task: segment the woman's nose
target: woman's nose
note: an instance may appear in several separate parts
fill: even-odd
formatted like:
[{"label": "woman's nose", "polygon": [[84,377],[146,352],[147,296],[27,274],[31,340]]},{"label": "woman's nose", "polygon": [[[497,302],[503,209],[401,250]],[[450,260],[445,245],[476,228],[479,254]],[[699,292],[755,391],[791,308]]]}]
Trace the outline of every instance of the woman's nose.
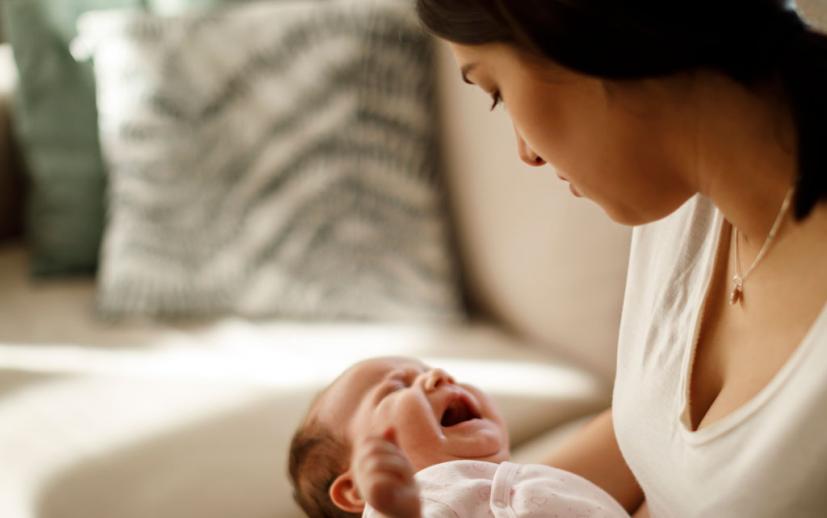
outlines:
[{"label": "woman's nose", "polygon": [[516,128],[514,130],[518,148],[518,154],[523,162],[531,166],[538,167],[546,164],[546,161],[535,152],[531,148],[525,141]]},{"label": "woman's nose", "polygon": [[435,390],[444,384],[455,384],[455,380],[447,373],[441,369],[433,369],[425,373],[424,384],[424,388],[427,393]]}]

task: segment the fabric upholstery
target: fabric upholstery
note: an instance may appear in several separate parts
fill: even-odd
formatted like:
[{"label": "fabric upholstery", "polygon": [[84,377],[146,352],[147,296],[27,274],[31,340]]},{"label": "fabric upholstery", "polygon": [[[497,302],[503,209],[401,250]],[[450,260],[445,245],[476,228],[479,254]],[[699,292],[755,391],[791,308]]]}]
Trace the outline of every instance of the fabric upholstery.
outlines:
[{"label": "fabric upholstery", "polygon": [[113,325],[94,317],[94,284],[86,278],[34,282],[26,278],[27,249],[17,245],[0,247],[0,399],[0,455],[4,467],[0,489],[0,516],[19,518],[224,518],[229,516],[294,518],[301,516],[292,502],[286,475],[287,443],[313,396],[345,367],[363,358],[385,355],[417,356],[489,391],[501,408],[515,446],[576,417],[598,411],[608,404],[609,385],[548,351],[533,350],[489,323],[479,322],[455,326],[335,324],[309,324],[291,321],[249,321],[233,318],[188,325],[139,322]]}]

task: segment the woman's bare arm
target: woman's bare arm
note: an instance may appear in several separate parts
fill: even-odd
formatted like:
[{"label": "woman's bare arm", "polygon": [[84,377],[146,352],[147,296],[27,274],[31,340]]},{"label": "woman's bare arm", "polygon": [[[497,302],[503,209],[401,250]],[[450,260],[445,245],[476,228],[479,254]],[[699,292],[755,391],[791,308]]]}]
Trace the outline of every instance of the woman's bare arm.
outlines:
[{"label": "woman's bare arm", "polygon": [[545,461],[549,465],[575,473],[591,481],[609,493],[631,514],[640,508],[643,501],[643,492],[621,454],[615,436],[610,407],[588,424]]}]

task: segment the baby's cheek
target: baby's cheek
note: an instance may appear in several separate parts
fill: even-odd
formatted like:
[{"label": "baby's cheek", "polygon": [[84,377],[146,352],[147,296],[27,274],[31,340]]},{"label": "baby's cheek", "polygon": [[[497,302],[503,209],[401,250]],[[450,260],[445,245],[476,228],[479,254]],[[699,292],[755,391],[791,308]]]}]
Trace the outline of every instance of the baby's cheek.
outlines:
[{"label": "baby's cheek", "polygon": [[419,402],[410,402],[406,407],[398,422],[397,437],[399,444],[417,471],[429,466],[450,460],[443,451],[443,441],[442,432],[430,406],[426,407]]}]

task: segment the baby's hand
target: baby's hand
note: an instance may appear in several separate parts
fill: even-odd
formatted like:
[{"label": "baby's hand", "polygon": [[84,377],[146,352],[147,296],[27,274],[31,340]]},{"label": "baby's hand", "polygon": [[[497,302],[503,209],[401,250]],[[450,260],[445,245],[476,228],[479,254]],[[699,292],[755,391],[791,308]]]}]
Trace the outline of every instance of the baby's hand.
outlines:
[{"label": "baby's hand", "polygon": [[394,430],[390,429],[381,436],[372,436],[358,443],[353,457],[355,481],[364,501],[382,515],[392,518],[420,518],[421,512],[418,489],[414,477],[414,468],[396,443]]}]

